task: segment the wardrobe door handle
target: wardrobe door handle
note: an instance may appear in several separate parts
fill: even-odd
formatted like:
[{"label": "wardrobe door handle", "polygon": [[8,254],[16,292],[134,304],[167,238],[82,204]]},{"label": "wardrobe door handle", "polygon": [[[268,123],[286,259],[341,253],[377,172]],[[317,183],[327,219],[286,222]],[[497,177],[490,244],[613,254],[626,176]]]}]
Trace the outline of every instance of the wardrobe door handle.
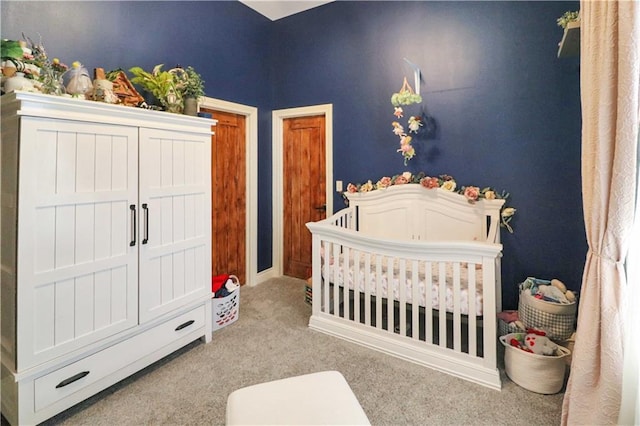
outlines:
[{"label": "wardrobe door handle", "polygon": [[144,218],[145,222],[144,231],[144,237],[142,241],[142,244],[146,244],[148,243],[149,223],[149,213],[148,204],[145,203],[141,205],[144,211]]},{"label": "wardrobe door handle", "polygon": [[60,382],[56,387],[57,388],[61,388],[70,384],[87,376],[90,372],[88,371],[83,371]]},{"label": "wardrobe door handle", "polygon": [[191,325],[196,321],[194,320],[190,320],[182,324],[177,327],[176,327],[175,331],[178,331],[183,329]]},{"label": "wardrobe door handle", "polygon": [[136,228],[137,230],[136,221],[136,207],[133,203],[131,206],[130,204],[130,208],[132,219],[132,229],[131,227],[132,237],[130,242],[130,246],[135,246],[136,242]]}]

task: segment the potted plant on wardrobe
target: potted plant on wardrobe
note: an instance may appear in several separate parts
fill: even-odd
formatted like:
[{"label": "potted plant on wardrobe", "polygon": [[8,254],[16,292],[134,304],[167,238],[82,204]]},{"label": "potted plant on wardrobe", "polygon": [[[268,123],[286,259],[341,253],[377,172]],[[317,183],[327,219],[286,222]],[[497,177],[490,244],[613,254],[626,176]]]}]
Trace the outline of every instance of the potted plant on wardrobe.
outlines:
[{"label": "potted plant on wardrobe", "polygon": [[187,115],[197,116],[198,99],[204,96],[204,82],[200,74],[195,71],[193,67],[190,66],[186,68],[184,75],[184,81],[182,89],[182,93],[184,104],[183,113]]},{"label": "potted plant on wardrobe", "polygon": [[139,86],[154,97],[157,102],[167,111],[175,113],[182,113],[182,94],[178,87],[173,70],[166,71],[162,70],[163,64],[159,64],[154,67],[152,72],[148,72],[137,66],[133,67],[129,70],[134,76],[130,81],[134,84]]}]

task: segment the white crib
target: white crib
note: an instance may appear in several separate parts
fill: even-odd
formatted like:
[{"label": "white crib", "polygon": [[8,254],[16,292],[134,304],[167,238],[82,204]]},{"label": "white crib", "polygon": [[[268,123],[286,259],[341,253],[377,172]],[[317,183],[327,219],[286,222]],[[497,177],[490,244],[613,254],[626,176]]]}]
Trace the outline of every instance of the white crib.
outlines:
[{"label": "white crib", "polygon": [[349,207],[322,221],[306,224],[313,236],[312,313],[309,323],[310,328],[335,336],[496,389],[502,388],[497,365],[497,330],[496,313],[501,310],[500,262],[502,247],[500,243],[500,210],[505,200],[481,200],[471,204],[464,196],[441,189],[428,189],[416,184],[404,184],[370,192],[348,194]]}]

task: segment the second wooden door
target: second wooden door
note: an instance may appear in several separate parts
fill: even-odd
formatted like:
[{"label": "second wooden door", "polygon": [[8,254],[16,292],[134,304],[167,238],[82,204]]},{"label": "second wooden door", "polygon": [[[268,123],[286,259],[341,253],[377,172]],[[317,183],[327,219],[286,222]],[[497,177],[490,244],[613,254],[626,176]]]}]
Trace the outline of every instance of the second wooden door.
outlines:
[{"label": "second wooden door", "polygon": [[325,135],[325,116],[311,116],[285,119],[283,125],[283,230],[283,274],[304,279],[311,275],[311,235],[305,224],[311,221],[317,221],[326,218]]},{"label": "second wooden door", "polygon": [[200,108],[204,112],[210,112],[218,122],[214,129],[215,134],[212,138],[212,214],[212,275],[227,274],[232,274],[237,276],[242,284],[246,283],[246,154],[245,149],[246,145],[245,116],[231,113]]}]

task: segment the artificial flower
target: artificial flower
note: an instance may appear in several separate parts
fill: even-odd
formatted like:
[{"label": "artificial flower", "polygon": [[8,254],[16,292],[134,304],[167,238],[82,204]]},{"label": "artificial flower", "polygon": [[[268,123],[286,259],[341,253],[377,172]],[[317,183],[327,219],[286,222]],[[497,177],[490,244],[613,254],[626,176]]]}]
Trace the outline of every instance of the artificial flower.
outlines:
[{"label": "artificial flower", "polygon": [[456,188],[456,184],[455,180],[451,179],[443,182],[441,186],[442,189],[453,192]]},{"label": "artificial flower", "polygon": [[511,207],[507,207],[502,210],[501,215],[503,218],[507,218],[512,216],[515,214],[516,210],[515,208]]},{"label": "artificial flower", "polygon": [[512,219],[516,211],[516,209],[512,207],[504,207],[501,212],[501,225],[505,227],[509,230],[510,233],[513,233],[513,230],[509,223]]},{"label": "artificial flower", "polygon": [[395,180],[394,183],[394,185],[398,185],[407,184],[408,182],[407,178],[406,177],[402,175],[398,175]]},{"label": "artificial flower", "polygon": [[366,183],[361,186],[360,191],[363,192],[369,192],[375,189],[373,185],[371,180],[368,180]]},{"label": "artificial flower", "polygon": [[57,72],[63,73],[68,70],[68,66],[60,61],[58,58],[54,58],[51,63],[51,67]]},{"label": "artificial flower", "polygon": [[382,177],[376,184],[376,188],[379,189],[383,189],[388,187],[392,184],[391,179],[390,177]]},{"label": "artificial flower", "polygon": [[428,189],[432,189],[437,188],[440,186],[439,181],[437,177],[430,177],[426,176],[420,180],[420,184],[424,187]]},{"label": "artificial flower", "polygon": [[479,188],[475,186],[466,186],[468,187],[464,187],[464,190],[463,195],[467,198],[469,202],[474,202],[478,199],[480,192]]}]

